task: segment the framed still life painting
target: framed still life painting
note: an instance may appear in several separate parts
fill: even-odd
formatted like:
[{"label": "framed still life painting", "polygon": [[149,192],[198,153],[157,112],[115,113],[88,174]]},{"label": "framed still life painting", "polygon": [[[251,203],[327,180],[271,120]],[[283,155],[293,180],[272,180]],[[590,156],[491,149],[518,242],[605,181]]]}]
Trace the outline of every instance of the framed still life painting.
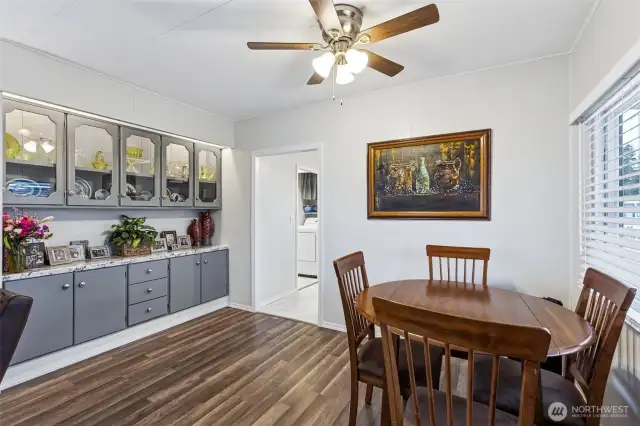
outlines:
[{"label": "framed still life painting", "polygon": [[469,219],[490,220],[490,195],[491,129],[480,130],[373,143],[368,144],[368,168],[367,173],[368,195],[368,218],[429,219]]}]

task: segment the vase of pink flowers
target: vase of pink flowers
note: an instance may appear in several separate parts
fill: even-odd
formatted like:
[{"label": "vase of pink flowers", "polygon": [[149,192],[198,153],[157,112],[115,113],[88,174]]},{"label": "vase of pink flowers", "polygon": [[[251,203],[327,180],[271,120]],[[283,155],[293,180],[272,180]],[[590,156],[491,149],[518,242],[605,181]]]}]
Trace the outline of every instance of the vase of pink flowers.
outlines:
[{"label": "vase of pink flowers", "polygon": [[27,268],[26,255],[26,250],[28,242],[48,239],[53,235],[50,231],[48,226],[44,223],[54,218],[50,216],[39,220],[35,215],[29,215],[25,213],[19,214],[15,209],[13,218],[7,213],[2,213],[3,223],[3,245],[9,251],[8,268],[10,273],[17,273],[22,272]]}]

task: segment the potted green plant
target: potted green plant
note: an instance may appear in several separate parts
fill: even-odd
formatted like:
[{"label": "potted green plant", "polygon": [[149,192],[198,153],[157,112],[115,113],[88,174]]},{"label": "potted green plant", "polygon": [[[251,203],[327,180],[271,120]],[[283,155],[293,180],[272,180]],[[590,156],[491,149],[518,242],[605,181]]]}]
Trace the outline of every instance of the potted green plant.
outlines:
[{"label": "potted green plant", "polygon": [[118,255],[126,257],[150,254],[152,245],[158,233],[153,227],[145,224],[146,218],[131,218],[125,215],[121,216],[122,224],[115,224],[111,226],[112,230],[109,238],[109,242],[115,245]]}]

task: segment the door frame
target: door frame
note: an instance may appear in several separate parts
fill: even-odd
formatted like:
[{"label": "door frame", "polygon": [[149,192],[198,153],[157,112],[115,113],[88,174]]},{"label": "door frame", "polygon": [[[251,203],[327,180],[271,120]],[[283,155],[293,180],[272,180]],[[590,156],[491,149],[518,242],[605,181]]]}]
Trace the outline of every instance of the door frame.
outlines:
[{"label": "door frame", "polygon": [[[257,150],[252,151],[251,166],[251,287],[252,309],[255,311],[259,310],[256,297],[256,233],[257,229],[256,220],[258,214],[256,201],[259,189],[258,182],[258,174],[256,170],[259,158],[271,156],[313,151],[317,151],[319,163],[318,178],[318,217],[323,217],[324,205],[324,199],[323,195],[324,185],[324,178],[323,143],[316,144],[305,144],[282,147]],[[317,325],[322,326],[323,322],[322,314],[324,289],[324,276],[322,268],[324,257],[324,231],[323,220],[318,223],[317,235],[319,239],[318,268],[318,312]],[[294,234],[294,256],[297,260],[297,219],[296,220],[296,228]],[[297,279],[297,261],[294,269]],[[297,290],[297,281],[294,282]],[[297,190],[297,178],[295,187]],[[297,206],[295,211],[297,214]]]}]

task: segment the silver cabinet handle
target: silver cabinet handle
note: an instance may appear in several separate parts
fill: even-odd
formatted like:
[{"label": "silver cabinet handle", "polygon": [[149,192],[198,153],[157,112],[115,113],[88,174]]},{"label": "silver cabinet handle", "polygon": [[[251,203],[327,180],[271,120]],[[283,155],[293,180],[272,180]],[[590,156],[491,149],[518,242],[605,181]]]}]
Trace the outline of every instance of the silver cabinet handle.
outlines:
[{"label": "silver cabinet handle", "polygon": [[146,270],[147,274],[151,274],[152,273],[152,269],[150,268]]},{"label": "silver cabinet handle", "polygon": [[69,190],[67,193],[68,196],[72,196],[76,193],[72,190]]},{"label": "silver cabinet handle", "polygon": [[80,288],[82,288],[86,286],[86,282],[80,282],[79,285]]},{"label": "silver cabinet handle", "polygon": [[152,311],[152,308],[147,308],[146,311],[148,313]]},{"label": "silver cabinet handle", "polygon": [[201,262],[199,260],[198,262],[197,260],[196,265],[199,266]]},{"label": "silver cabinet handle", "polygon": [[208,260],[204,260],[204,264],[207,264],[208,262]]},{"label": "silver cabinet handle", "polygon": [[68,290],[70,288],[70,284],[64,284],[62,287],[63,290]]},{"label": "silver cabinet handle", "polygon": [[197,202],[198,201],[201,201],[200,197],[196,197]]},{"label": "silver cabinet handle", "polygon": [[151,293],[153,289],[152,288],[148,288],[147,291],[147,293]]}]

